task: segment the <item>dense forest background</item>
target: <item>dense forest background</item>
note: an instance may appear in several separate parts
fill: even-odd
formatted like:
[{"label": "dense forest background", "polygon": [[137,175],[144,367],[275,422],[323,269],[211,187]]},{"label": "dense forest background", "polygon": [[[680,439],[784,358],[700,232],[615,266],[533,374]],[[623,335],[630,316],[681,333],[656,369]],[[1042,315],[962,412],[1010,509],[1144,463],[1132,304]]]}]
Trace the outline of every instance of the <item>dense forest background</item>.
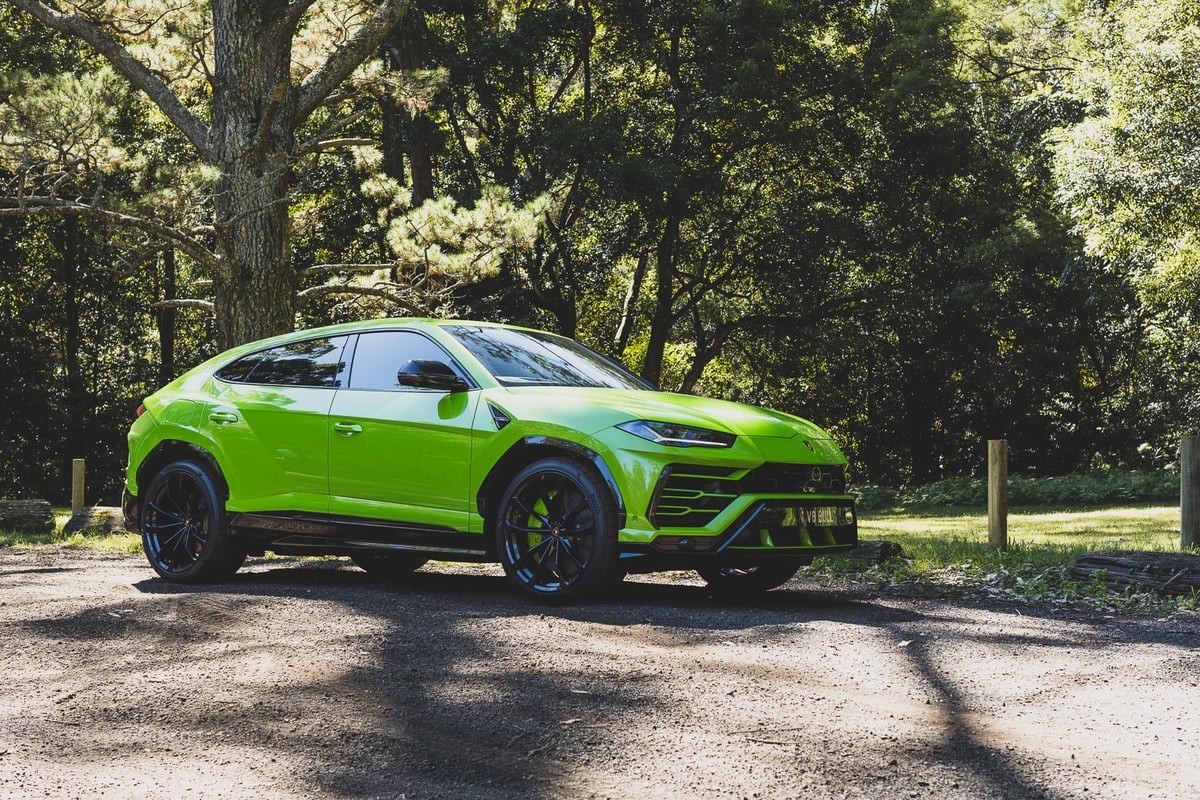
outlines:
[{"label": "dense forest background", "polygon": [[[1037,474],[1169,466],[1198,415],[1200,148],[1200,1],[800,0],[413,0],[409,3],[104,0],[0,0],[0,495],[64,498],[71,457],[89,459],[89,502],[118,500],[126,431],[141,397],[256,327],[255,297],[283,293],[261,316],[264,331],[375,316],[422,314],[515,322],[557,330],[614,356],[663,387],[765,404],[819,421],[845,446],[858,481],[899,487],[982,471],[986,438],[1009,438],[1013,471]],[[248,31],[247,7],[265,32],[279,29],[270,15],[294,15],[292,33],[268,47],[302,89],[324,75],[322,58],[387,5],[402,19],[334,90],[307,100],[272,163],[285,203],[271,282],[230,295],[237,260],[220,256],[228,183],[189,120],[220,122],[243,77],[222,56],[222,13]],[[103,50],[114,41],[178,104],[154,103]],[[40,8],[94,22],[97,35],[60,34],[32,12]],[[256,113],[262,132],[278,126],[271,106]]]}]

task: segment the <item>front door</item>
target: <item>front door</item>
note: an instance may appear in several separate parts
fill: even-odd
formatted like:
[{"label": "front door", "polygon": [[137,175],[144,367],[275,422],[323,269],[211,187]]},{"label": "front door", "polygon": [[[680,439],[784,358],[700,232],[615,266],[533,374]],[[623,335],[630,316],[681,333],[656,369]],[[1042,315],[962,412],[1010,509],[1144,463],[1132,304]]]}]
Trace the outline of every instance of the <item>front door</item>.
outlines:
[{"label": "front door", "polygon": [[330,410],[329,509],[331,514],[467,531],[471,517],[469,492],[472,428],[479,391],[448,391],[400,386],[396,373],[409,360],[432,360],[449,364],[461,373],[448,354],[430,339],[412,331],[377,331],[359,335],[347,388],[339,389]]}]

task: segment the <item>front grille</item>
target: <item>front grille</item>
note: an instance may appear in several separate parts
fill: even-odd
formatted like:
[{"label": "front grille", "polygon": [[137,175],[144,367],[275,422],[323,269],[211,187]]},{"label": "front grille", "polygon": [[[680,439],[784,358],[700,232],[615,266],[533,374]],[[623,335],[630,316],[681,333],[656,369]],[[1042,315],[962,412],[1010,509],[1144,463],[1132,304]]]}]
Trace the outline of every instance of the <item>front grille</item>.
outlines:
[{"label": "front grille", "polygon": [[773,500],[760,502],[746,512],[729,528],[735,533],[727,548],[734,550],[788,548],[843,548],[857,543],[857,522],[853,502],[828,506],[817,500],[803,501]]},{"label": "front grille", "polygon": [[840,465],[830,465],[767,463],[748,472],[739,482],[741,493],[754,494],[822,494],[839,495],[845,493],[847,484],[845,468]]},{"label": "front grille", "polygon": [[854,503],[850,500],[830,501],[815,499],[774,499],[755,502],[718,536],[663,535],[655,539],[654,548],[661,553],[698,555],[722,553],[729,554],[737,553],[743,556],[784,555],[805,556],[846,551],[857,543],[857,521]]}]

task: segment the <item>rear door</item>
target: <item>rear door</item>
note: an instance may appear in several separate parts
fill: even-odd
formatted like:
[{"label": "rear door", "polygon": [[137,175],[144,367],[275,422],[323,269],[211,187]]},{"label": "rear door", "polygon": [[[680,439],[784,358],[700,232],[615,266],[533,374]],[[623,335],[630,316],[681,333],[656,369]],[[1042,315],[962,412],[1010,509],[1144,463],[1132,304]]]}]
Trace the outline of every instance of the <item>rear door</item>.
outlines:
[{"label": "rear door", "polygon": [[203,430],[213,445],[230,488],[230,511],[293,511],[325,513],[328,502],[328,411],[347,369],[344,354],[348,336],[317,338],[271,348],[246,356],[217,371],[215,379],[220,387],[215,400],[202,414]]},{"label": "rear door", "polygon": [[359,334],[347,387],[338,390],[330,412],[329,477],[331,514],[467,531],[471,517],[469,492],[472,430],[479,391],[450,391],[400,386],[396,374],[408,360],[424,360],[445,362],[467,381],[469,377],[437,343],[415,331],[376,331]]}]

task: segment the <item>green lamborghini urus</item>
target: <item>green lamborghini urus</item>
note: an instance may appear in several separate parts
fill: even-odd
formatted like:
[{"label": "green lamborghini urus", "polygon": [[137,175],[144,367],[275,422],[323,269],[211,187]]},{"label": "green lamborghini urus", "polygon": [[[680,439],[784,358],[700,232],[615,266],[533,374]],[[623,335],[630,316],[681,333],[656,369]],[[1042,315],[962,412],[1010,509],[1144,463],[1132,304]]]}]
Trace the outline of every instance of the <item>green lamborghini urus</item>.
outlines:
[{"label": "green lamborghini urus", "polygon": [[539,599],[573,600],[608,591],[627,574],[692,568],[716,591],[760,592],[783,584],[815,556],[848,551],[857,541],[855,504],[847,489],[846,459],[825,432],[801,418],[748,405],[659,391],[617,363],[568,338],[534,330],[479,322],[400,319],[347,324],[302,331],[237,347],[190,371],[146,399],[130,432],[124,504],[126,526],[141,535],[148,562],[166,580],[194,583],[227,580],[251,553],[346,555],[368,572],[397,577],[433,560],[500,562],[515,587]]}]

